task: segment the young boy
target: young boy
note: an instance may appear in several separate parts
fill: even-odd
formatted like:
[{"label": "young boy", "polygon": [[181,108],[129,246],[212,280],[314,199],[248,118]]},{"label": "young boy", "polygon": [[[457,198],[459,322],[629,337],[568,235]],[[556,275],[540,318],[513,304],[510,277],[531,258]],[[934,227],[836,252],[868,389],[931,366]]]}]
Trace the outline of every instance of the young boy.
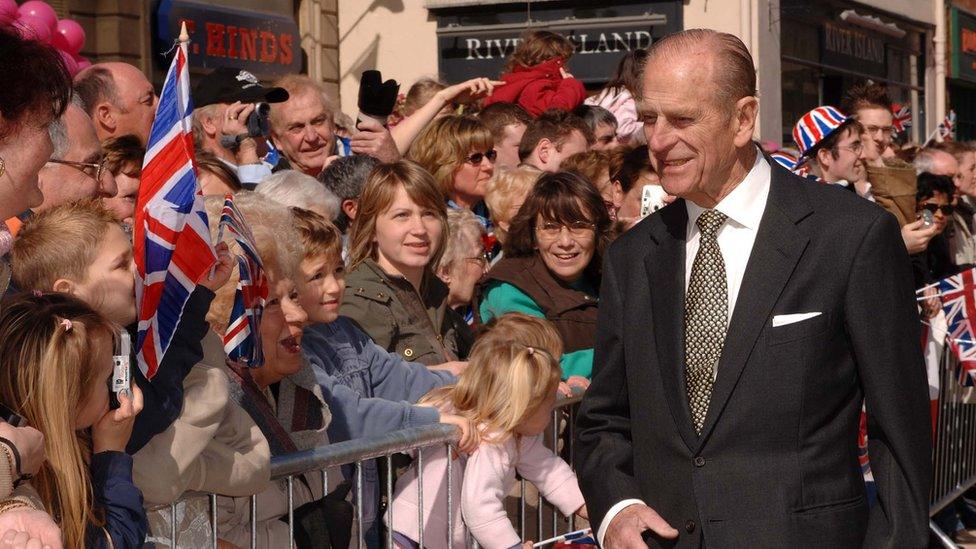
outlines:
[{"label": "young boy", "polygon": [[[377,345],[348,319],[338,316],[345,287],[341,235],[335,227],[319,215],[306,210],[294,209],[295,223],[304,245],[304,258],[300,265],[303,280],[299,287],[299,302],[308,315],[310,325],[304,329],[301,342],[303,353],[313,367],[317,380],[326,396],[333,417],[327,432],[332,443],[372,434],[376,435],[399,429],[433,423],[455,421],[432,408],[412,405],[431,390],[455,381],[449,370],[461,369],[467,363],[447,363],[442,370],[432,370],[422,364],[409,362]],[[378,542],[378,533],[374,528],[378,507],[379,488],[376,463],[371,460],[364,463],[364,530],[368,539]],[[344,386],[367,398],[349,399],[338,386]]]},{"label": "young boy", "polygon": [[205,275],[189,298],[169,348],[153,380],[147,380],[136,365],[135,354],[137,306],[135,300],[135,267],[131,242],[114,216],[97,201],[83,201],[62,205],[41,213],[29,220],[21,229],[11,251],[12,277],[14,284],[22,291],[57,292],[69,293],[83,300],[107,318],[128,330],[132,341],[131,378],[141,388],[144,398],[144,409],[138,416],[126,450],[131,456],[154,436],[164,431],[180,414],[183,404],[183,378],[204,355],[200,342],[209,329],[205,316],[216,291],[229,277],[232,263],[225,244],[218,247],[219,263],[212,280]]}]

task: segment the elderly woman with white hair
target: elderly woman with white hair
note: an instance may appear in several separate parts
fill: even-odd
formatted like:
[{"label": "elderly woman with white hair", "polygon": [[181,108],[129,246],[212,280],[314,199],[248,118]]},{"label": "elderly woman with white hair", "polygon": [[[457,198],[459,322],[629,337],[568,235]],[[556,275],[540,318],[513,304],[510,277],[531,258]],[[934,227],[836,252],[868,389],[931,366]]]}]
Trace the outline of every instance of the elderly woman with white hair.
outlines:
[{"label": "elderly woman with white hair", "polygon": [[484,250],[485,229],[475,214],[468,210],[449,210],[447,218],[449,230],[443,254],[435,268],[435,273],[449,288],[447,302],[448,306],[458,312],[469,325],[474,321],[473,303],[475,287],[487,270],[488,260]]},{"label": "elderly woman with white hair", "polygon": [[341,210],[341,202],[338,196],[313,177],[295,170],[284,170],[275,173],[263,180],[256,188],[257,193],[268,197],[283,205],[290,207],[298,207],[310,210],[333,222],[337,219]]}]

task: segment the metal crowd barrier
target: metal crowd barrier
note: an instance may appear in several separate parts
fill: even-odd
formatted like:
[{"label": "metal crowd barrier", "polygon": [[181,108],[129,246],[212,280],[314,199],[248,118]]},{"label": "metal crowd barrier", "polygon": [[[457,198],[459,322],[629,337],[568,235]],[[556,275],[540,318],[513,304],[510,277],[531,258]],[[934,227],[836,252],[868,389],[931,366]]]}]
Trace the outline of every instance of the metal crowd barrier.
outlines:
[{"label": "metal crowd barrier", "polygon": [[[951,504],[976,484],[976,389],[962,385],[960,380],[967,376],[956,355],[947,346],[939,364],[940,390],[936,408],[933,454],[933,480],[930,498],[930,518],[934,516]],[[936,526],[934,522],[930,522],[930,529],[944,546],[954,548],[958,546]]]},{"label": "metal crowd barrier", "polygon": [[[450,461],[453,444],[458,442],[460,433],[456,426],[436,424],[393,432],[385,435],[341,442],[273,458],[271,462],[272,481],[285,481],[288,503],[289,549],[294,548],[294,484],[296,476],[317,472],[321,474],[323,494],[328,493],[328,469],[344,465],[354,465],[353,486],[357,503],[362,501],[363,489],[362,464],[368,460],[382,458],[386,469],[384,493],[387,499],[387,509],[392,518],[393,482],[393,455],[442,445]],[[573,428],[577,406],[582,398],[581,393],[571,397],[560,397],[553,407],[551,424],[545,437],[547,444],[573,466]],[[211,547],[217,549],[218,531],[217,494],[188,493],[169,506],[170,529],[168,542],[170,547],[179,547],[177,506],[198,498],[208,498]],[[543,501],[540,494],[536,508],[535,532],[542,539],[544,528],[548,527],[553,537],[576,529],[575,514],[564,525],[557,508]],[[433,548],[450,547],[453,538],[452,491],[453,483],[461,480],[453,478],[452,467],[447,467],[447,539],[444,544],[423,538],[424,513],[423,508],[423,490],[418,490],[418,520],[420,536],[419,546]],[[517,516],[510,516],[524,541],[527,531],[526,480],[520,482]],[[250,497],[250,548],[257,548],[256,513],[256,495]],[[357,548],[366,547],[362,527],[363,508],[355,506]],[[417,486],[423,486],[423,452],[416,452]],[[383,547],[393,547],[392,529],[387,528]],[[545,524],[545,505],[551,508],[551,523]],[[477,543],[469,536],[469,547],[478,547]],[[154,539],[159,540],[163,533],[153,532]],[[385,518],[381,513],[376,520],[381,521]],[[565,440],[561,449],[559,443]]]}]

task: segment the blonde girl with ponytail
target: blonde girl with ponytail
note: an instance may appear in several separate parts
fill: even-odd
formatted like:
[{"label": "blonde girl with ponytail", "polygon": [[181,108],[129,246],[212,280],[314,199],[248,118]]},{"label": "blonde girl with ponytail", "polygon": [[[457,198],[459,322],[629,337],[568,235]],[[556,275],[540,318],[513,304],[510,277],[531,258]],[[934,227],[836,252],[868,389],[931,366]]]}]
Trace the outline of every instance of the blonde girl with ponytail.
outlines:
[{"label": "blonde girl with ponytail", "polygon": [[24,294],[7,303],[0,312],[0,401],[44,434],[46,460],[32,480],[44,507],[61,529],[65,547],[141,547],[146,534],[147,524],[140,491],[132,483],[132,458],[124,452],[136,416],[142,408],[142,394],[134,383],[130,392],[119,392],[119,409],[110,409],[110,385],[113,372],[113,356],[119,329],[83,302],[66,294],[49,294]]},{"label": "blonde girl with ponytail", "polygon": [[418,490],[423,490],[424,544],[430,547],[447,547],[447,468],[451,467],[454,480],[451,497],[454,527],[451,547],[464,547],[468,532],[486,549],[532,546],[519,538],[505,511],[504,499],[516,482],[516,472],[537,486],[541,494],[566,515],[576,513],[585,518],[586,510],[574,473],[566,463],[543,445],[542,434],[549,422],[561,377],[559,359],[562,353],[561,337],[547,320],[519,313],[510,313],[492,320],[472,348],[468,366],[459,376],[456,384],[431,391],[422,401],[437,406],[441,411],[467,418],[478,426],[481,442],[470,456],[453,454],[449,463],[443,447],[423,449],[423,487],[418,484],[416,464],[398,480],[392,506],[392,525],[389,513],[386,518],[398,547],[418,548]]}]

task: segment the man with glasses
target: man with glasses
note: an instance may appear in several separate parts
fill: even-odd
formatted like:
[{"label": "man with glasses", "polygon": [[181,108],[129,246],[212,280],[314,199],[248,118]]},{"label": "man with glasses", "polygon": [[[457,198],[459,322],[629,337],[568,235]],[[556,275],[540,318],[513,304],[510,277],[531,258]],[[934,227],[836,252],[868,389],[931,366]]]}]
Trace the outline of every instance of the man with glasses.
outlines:
[{"label": "man with glasses", "polygon": [[863,166],[865,152],[861,142],[862,128],[860,123],[831,106],[820,106],[803,115],[796,124],[793,131],[794,139],[801,153],[801,162],[809,166],[809,173],[825,183],[839,185],[855,192],[853,184]]},{"label": "man with glasses", "polygon": [[50,132],[54,148],[53,154],[39,174],[39,186],[44,196],[43,203],[32,211],[40,212],[62,204],[88,199],[111,198],[117,194],[117,185],[111,172],[105,168],[104,154],[92,121],[76,98],[69,106],[59,121],[51,125]]},{"label": "man with glasses", "polygon": [[880,167],[885,165],[882,158],[894,156],[891,147],[894,130],[893,122],[894,118],[891,108],[892,102],[883,85],[871,82],[864,82],[851,87],[845,94],[840,106],[842,111],[848,114],[863,125],[864,131],[864,137],[873,141],[877,147],[869,148],[867,161],[870,165]]}]

